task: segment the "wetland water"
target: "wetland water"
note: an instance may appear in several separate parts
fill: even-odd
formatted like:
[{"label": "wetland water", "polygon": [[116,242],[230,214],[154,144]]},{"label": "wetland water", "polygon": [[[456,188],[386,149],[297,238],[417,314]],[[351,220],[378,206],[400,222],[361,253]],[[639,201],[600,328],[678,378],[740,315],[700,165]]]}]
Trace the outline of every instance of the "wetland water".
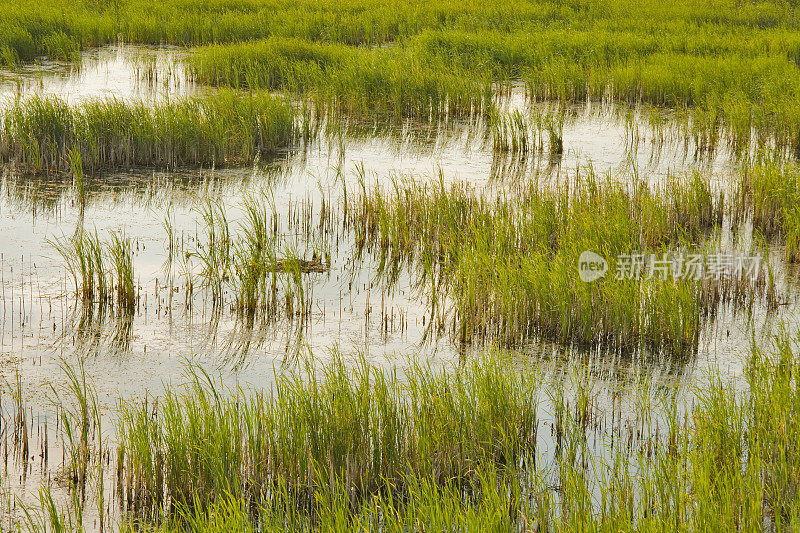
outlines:
[{"label": "wetland water", "polygon": [[[456,121],[430,128],[413,124],[386,129],[360,124],[326,129],[305,144],[249,166],[234,168],[208,168],[164,172],[142,169],[86,176],[86,203],[81,207],[69,176],[26,176],[4,168],[0,192],[0,270],[2,274],[2,330],[0,334],[0,372],[10,383],[20,376],[36,430],[52,410],[50,384],[65,381],[59,362],[85,356],[86,374],[96,386],[101,406],[112,413],[120,398],[161,395],[165,383],[181,382],[187,361],[196,362],[228,383],[270,388],[277,373],[307,351],[322,359],[334,346],[344,353],[363,353],[369,361],[382,366],[402,364],[404,354],[417,354],[437,365],[449,363],[480,347],[465,346],[430,330],[432,312],[428,300],[415,285],[410,269],[402,269],[397,282],[387,289],[377,275],[379,257],[353,257],[353,239],[340,220],[345,191],[358,191],[361,183],[390,190],[396,180],[463,182],[489,195],[516,194],[515,182],[536,175],[544,187],[564,187],[579,169],[592,167],[596,173],[635,174],[656,185],[671,175],[703,170],[719,177],[718,187],[726,190],[726,177],[738,163],[722,150],[698,161],[691,146],[681,140],[655,141],[643,114],[594,106],[569,110],[563,129],[564,153],[558,156],[535,152],[524,158],[501,157],[494,153],[482,127]],[[203,237],[202,207],[209,198],[224,207],[234,233],[243,219],[243,203],[250,197],[268,198],[276,216],[277,233],[286,248],[296,248],[305,259],[329,257],[330,268],[323,272],[304,274],[301,282],[309,312],[306,321],[282,318],[250,324],[224,308],[215,310],[202,289],[187,295],[180,257],[197,248]],[[739,375],[752,331],[769,334],[778,323],[797,321],[797,273],[776,255],[771,260],[783,302],[774,312],[757,305],[743,313],[724,306],[704,323],[696,353],[677,359],[662,353],[623,354],[563,348],[542,340],[514,347],[521,357],[539,357],[553,377],[585,364],[594,375],[599,406],[645,376],[657,387],[672,388],[703,380],[707,370],[719,368],[727,376]],[[163,99],[199,91],[184,72],[179,50],[121,46],[85,53],[80,67],[47,62],[0,74],[0,99],[4,107],[18,95],[56,95],[72,103],[100,97],[139,100]],[[103,235],[118,230],[131,238],[138,305],[132,315],[86,315],[78,312],[71,283],[52,241],[73,235],[80,224]],[[10,461],[4,489],[26,501],[50,473],[38,465],[23,477]],[[499,102],[509,111],[527,106],[521,88]],[[170,268],[166,226],[172,229],[178,253]],[[104,428],[113,441],[113,425]]]}]

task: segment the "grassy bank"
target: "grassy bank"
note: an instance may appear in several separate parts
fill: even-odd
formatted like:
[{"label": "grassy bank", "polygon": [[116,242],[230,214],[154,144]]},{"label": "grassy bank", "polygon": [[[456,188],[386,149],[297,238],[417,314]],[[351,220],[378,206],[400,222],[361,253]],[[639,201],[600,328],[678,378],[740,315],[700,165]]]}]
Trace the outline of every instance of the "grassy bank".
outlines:
[{"label": "grassy bank", "polygon": [[260,153],[269,153],[291,145],[295,135],[294,110],[287,103],[267,95],[242,95],[227,90],[210,96],[178,99],[154,104],[125,102],[114,99],[92,100],[73,106],[55,97],[31,97],[17,101],[0,116],[0,159],[24,172],[71,171],[70,157],[79,153],[83,171],[90,172],[102,169],[147,166],[170,168],[189,165],[221,165],[253,161]]},{"label": "grassy bank", "polygon": [[740,151],[754,144],[795,151],[800,145],[800,113],[794,103],[800,96],[800,69],[795,58],[800,57],[800,43],[795,32],[778,30],[747,35],[732,28],[703,28],[690,37],[678,31],[670,40],[641,31],[600,28],[566,30],[556,27],[537,31],[533,41],[529,32],[478,31],[427,31],[388,48],[368,48],[281,38],[200,48],[189,61],[198,80],[217,85],[288,90],[302,94],[310,93],[328,101],[337,100],[349,111],[364,109],[426,117],[430,107],[441,114],[443,102],[451,114],[467,112],[486,101],[488,83],[523,80],[531,98],[573,103],[604,100],[677,109],[680,126],[685,134],[693,137],[700,149],[711,150],[724,143]]},{"label": "grassy bank", "polygon": [[412,3],[393,1],[359,0],[317,2],[276,0],[266,3],[253,0],[216,0],[200,3],[189,0],[171,0],[156,4],[139,0],[102,2],[57,0],[44,5],[27,0],[19,1],[3,0],[0,7],[4,15],[0,30],[0,48],[6,47],[22,60],[49,53],[47,43],[55,36],[63,36],[76,46],[87,47],[115,41],[119,35],[127,42],[190,45],[244,41],[271,36],[296,37],[316,41],[333,41],[351,45],[394,42],[426,30],[495,31],[507,32],[522,31],[539,36],[547,27],[556,30],[649,30],[640,32],[666,43],[711,29],[727,28],[751,35],[777,33],[796,28],[798,22],[795,7],[787,2],[755,2],[743,6],[726,0],[701,3],[683,0],[668,5],[650,1],[631,5],[622,1],[600,2],[589,0],[560,4],[543,1],[530,2],[514,1],[498,6],[465,6],[446,0]]}]

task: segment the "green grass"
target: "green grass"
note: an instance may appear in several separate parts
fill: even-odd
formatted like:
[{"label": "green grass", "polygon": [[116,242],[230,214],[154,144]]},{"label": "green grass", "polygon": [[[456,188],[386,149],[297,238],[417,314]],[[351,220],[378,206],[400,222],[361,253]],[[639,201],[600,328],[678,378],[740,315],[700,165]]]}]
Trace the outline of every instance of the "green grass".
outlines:
[{"label": "green grass", "polygon": [[[221,311],[225,306],[251,321],[257,313],[263,318],[274,319],[282,315],[291,320],[298,316],[302,323],[310,317],[311,301],[305,289],[314,281],[306,281],[307,275],[322,272],[327,269],[320,259],[326,248],[313,243],[303,249],[284,235],[278,234],[278,216],[269,198],[254,194],[247,197],[241,204],[242,216],[237,224],[230,224],[228,209],[217,202],[208,200],[201,203],[198,210],[203,221],[195,246],[185,253],[189,271],[196,265],[197,271],[187,273],[189,284],[209,290],[213,308]],[[312,258],[307,260],[307,252],[312,253]]]},{"label": "green grass", "polygon": [[[800,69],[796,62],[800,42],[790,33],[752,35],[753,41],[743,41],[737,30],[719,28],[691,39],[682,35],[662,40],[639,31],[610,30],[605,27],[588,30],[547,29],[531,44],[530,33],[493,31],[469,32],[450,31],[424,32],[390,48],[368,48],[273,37],[268,40],[200,48],[189,60],[196,78],[206,83],[239,87],[279,89],[314,97],[348,112],[376,111],[385,115],[427,117],[432,111],[434,116],[465,115],[490,107],[489,83],[522,79],[533,99],[555,100],[564,103],[584,103],[587,99],[651,105],[678,110],[679,128],[703,150],[714,150],[721,142],[741,151],[755,144],[784,152],[800,147],[800,113],[794,103],[800,95]],[[551,148],[560,153],[557,130],[551,126]]]},{"label": "green grass", "polygon": [[800,260],[800,172],[795,164],[766,163],[749,167],[739,176],[734,199],[734,211],[739,221],[752,221],[753,226],[769,239],[780,235],[785,243],[785,257],[787,261],[794,262]]},{"label": "green grass", "polygon": [[[559,192],[530,179],[509,195],[492,200],[459,183],[446,188],[442,183],[396,182],[388,191],[362,189],[360,196],[348,200],[353,214],[349,218],[359,254],[371,249],[379,258],[379,273],[390,285],[405,268],[410,268],[417,287],[443,315],[455,311],[447,323],[439,319],[430,327],[464,341],[492,338],[513,345],[537,334],[560,342],[586,345],[605,344],[626,349],[642,346],[690,350],[696,341],[701,311],[724,295],[720,287],[702,287],[690,280],[658,279],[616,279],[614,263],[619,254],[656,253],[699,245],[709,230],[721,224],[725,206],[706,179],[698,175],[685,180],[674,179],[661,190],[653,190],[641,183],[626,185],[609,178],[599,178],[589,173]],[[611,270],[605,279],[584,284],[578,277],[578,257],[587,249],[608,259]]]},{"label": "green grass", "polygon": [[145,507],[167,501],[191,502],[196,494],[204,501],[228,492],[254,502],[276,490],[284,490],[298,506],[314,505],[316,489],[338,478],[357,497],[389,489],[404,493],[404,475],[429,475],[439,481],[466,479],[478,461],[486,460],[513,465],[522,451],[534,443],[536,432],[536,377],[509,373],[508,361],[500,356],[473,363],[453,374],[414,363],[402,383],[393,372],[384,373],[360,360],[350,369],[336,352],[330,362],[315,369],[316,363],[310,360],[296,373],[277,375],[277,388],[270,393],[225,390],[207,376],[194,371],[187,387],[170,391],[158,403],[158,418],[142,403],[126,403],[120,429],[120,443],[126,490],[131,502]]},{"label": "green grass", "polygon": [[136,289],[134,281],[131,240],[130,238],[118,233],[112,233],[108,251],[112,268],[112,278],[118,307],[130,311],[135,307],[137,299]]},{"label": "green grass", "polygon": [[[404,371],[369,365],[362,356],[347,360],[335,350],[323,360],[303,358],[296,367],[276,372],[276,384],[271,389],[226,387],[196,367],[188,366],[185,385],[169,385],[159,398],[122,400],[117,416],[117,479],[123,529],[152,531],[331,530],[442,531],[463,530],[612,531],[677,529],[681,531],[796,529],[800,515],[800,365],[797,330],[788,330],[743,355],[744,372],[728,382],[712,371],[680,392],[645,378],[631,379],[610,406],[602,402],[592,365],[580,360],[568,375],[547,375],[535,360],[491,350],[440,368],[409,358]],[[21,504],[24,524],[33,529],[73,531],[91,509],[82,488],[103,478],[105,441],[100,430],[96,392],[82,369],[64,366],[69,382],[53,396],[61,414],[60,437],[68,447],[65,464],[74,488],[70,502],[57,502],[46,483],[40,492],[40,508]],[[96,480],[90,476],[89,466],[99,466]]]},{"label": "green grass", "polygon": [[[790,2],[755,2],[744,5],[722,0],[700,3],[683,0],[667,5],[654,2],[644,2],[633,5],[618,1],[602,2],[583,0],[566,4],[514,1],[495,6],[465,6],[444,0],[411,4],[394,1],[357,0],[316,2],[275,0],[266,4],[255,0],[216,0],[200,3],[190,0],[175,0],[154,4],[137,0],[100,3],[84,0],[69,3],[59,0],[43,5],[26,0],[19,2],[5,0],[1,5],[4,15],[0,43],[15,49],[21,58],[28,59],[47,52],[42,43],[47,36],[63,33],[84,47],[115,41],[119,33],[125,41],[140,43],[195,44],[242,41],[271,36],[296,37],[314,41],[330,41],[353,45],[395,42],[427,30],[525,32],[539,31],[533,44],[547,39],[546,29],[561,31],[604,30],[621,33],[620,44],[609,47],[585,45],[599,57],[614,57],[616,49],[627,50],[633,45],[644,47],[670,46],[695,51],[695,43],[709,41],[718,47],[759,48],[758,39],[725,40],[726,33],[765,37],[777,42],[792,40],[791,30],[797,27],[796,10]],[[630,31],[648,29],[660,31],[640,31],[638,41],[626,36]]]},{"label": "green grass", "polygon": [[75,295],[84,302],[107,301],[110,295],[110,289],[108,279],[108,273],[104,266],[103,247],[96,231],[92,234],[80,227],[72,236],[54,240],[51,244],[64,261],[66,269],[73,282]]},{"label": "green grass", "polygon": [[126,103],[117,99],[89,100],[73,108],[59,98],[34,96],[16,102],[0,117],[0,160],[14,165],[23,172],[66,171],[79,153],[82,170],[93,172],[101,169],[152,166],[172,169],[178,166],[218,165],[250,162],[263,153],[271,153],[289,146],[295,137],[294,111],[288,104],[267,95],[244,95],[229,91],[222,91],[211,96],[179,99],[149,105],[145,103]]},{"label": "green grass", "polygon": [[[126,493],[139,511],[163,520],[160,530],[226,531],[225,521],[263,530],[290,528],[408,531],[497,528],[560,531],[662,530],[671,526],[683,531],[774,528],[791,531],[800,519],[798,429],[800,364],[792,346],[796,339],[788,333],[777,338],[774,348],[752,348],[740,388],[711,375],[706,385],[692,385],[693,404],[685,406],[672,392],[654,396],[647,382],[634,383],[628,402],[638,410],[633,434],[608,421],[609,413],[600,409],[586,375],[574,375],[579,392],[565,396],[562,381],[542,381],[536,365],[489,353],[460,365],[456,372],[412,364],[403,380],[394,371],[371,367],[361,360],[350,371],[338,356],[292,376],[279,375],[277,387],[269,393],[226,389],[195,370],[187,387],[172,388],[156,406],[129,401],[123,410],[121,442]],[[547,427],[537,415],[539,406],[548,402],[553,432],[544,441],[559,439],[555,451],[537,450],[537,432]],[[598,458],[592,440],[598,432],[615,447]]]},{"label": "green grass", "polygon": [[104,310],[106,306],[116,303],[118,309],[128,312],[133,310],[138,300],[134,279],[133,259],[130,238],[118,233],[111,233],[109,242],[103,242],[96,230],[92,233],[80,227],[72,236],[49,241],[64,262],[65,267],[74,284],[74,295],[86,306],[91,307],[97,304]]},{"label": "green grass", "polygon": [[491,133],[494,153],[509,154],[513,156],[523,156],[530,150],[532,150],[535,144],[535,138],[529,128],[526,119],[518,110],[508,115],[497,114],[492,114],[491,119]]},{"label": "green grass", "polygon": [[485,109],[488,82],[524,81],[532,98],[582,103],[588,99],[640,103],[677,109],[684,134],[694,139],[700,150],[711,150],[723,143],[741,151],[753,145],[785,152],[800,148],[800,112],[796,103],[800,97],[800,45],[797,9],[791,2],[761,1],[741,5],[725,0],[702,3],[686,0],[666,5],[652,1],[635,4],[581,0],[567,4],[513,1],[499,6],[461,6],[447,0],[408,4],[370,0],[313,3],[276,0],[265,5],[254,0],[215,0],[199,4],[191,0],[171,0],[155,5],[137,0],[98,5],[90,0],[66,3],[61,0],[45,5],[4,1],[0,5],[5,16],[0,26],[0,61],[11,66],[43,54],[62,59],[74,57],[78,48],[123,40],[134,43],[205,45],[191,61],[200,79],[211,83],[307,92],[341,110],[427,118],[430,111],[442,115],[467,114],[478,104]]},{"label": "green grass", "polygon": [[295,39],[273,38],[263,41],[207,47],[197,50],[190,59],[190,66],[195,78],[202,82],[218,85],[256,89],[283,90],[310,96],[318,103],[339,111],[355,114],[375,113],[391,117],[415,117],[426,121],[429,117],[462,116],[481,113],[491,100],[491,89],[489,79],[477,72],[455,68],[439,58],[422,56],[404,47],[376,48],[353,47],[330,43],[316,43]]}]

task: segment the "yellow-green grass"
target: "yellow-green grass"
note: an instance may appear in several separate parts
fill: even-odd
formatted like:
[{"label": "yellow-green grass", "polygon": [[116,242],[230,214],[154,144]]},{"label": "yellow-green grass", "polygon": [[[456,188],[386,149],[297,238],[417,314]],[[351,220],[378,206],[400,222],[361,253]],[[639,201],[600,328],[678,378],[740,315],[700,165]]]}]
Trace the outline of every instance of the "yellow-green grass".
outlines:
[{"label": "yellow-green grass", "polygon": [[250,162],[263,153],[271,153],[290,146],[295,137],[295,118],[293,108],[286,102],[268,95],[248,95],[226,90],[209,96],[189,97],[155,103],[137,102],[131,103],[116,99],[89,100],[73,106],[56,97],[34,96],[16,101],[0,115],[0,160],[10,163],[23,172],[69,171],[74,165],[77,153],[80,157],[82,173],[106,169],[146,166],[173,168],[178,166],[223,165]]},{"label": "yellow-green grass", "polygon": [[[404,376],[359,362],[349,371],[339,356],[289,377],[278,375],[278,384],[271,393],[227,389],[195,370],[187,386],[171,388],[156,406],[143,402],[126,402],[123,407],[120,460],[127,502],[146,521],[160,519],[159,530],[227,531],[226,522],[255,530],[302,529],[381,529],[389,531],[513,530],[578,531],[662,530],[668,526],[683,531],[774,528],[792,531],[800,518],[798,505],[800,373],[793,335],[783,335],[772,348],[753,348],[738,384],[711,375],[707,385],[690,386],[691,405],[669,391],[654,397],[646,384],[632,385],[631,400],[638,405],[634,433],[622,429],[621,411],[604,412],[587,382],[573,397],[558,391],[565,383],[542,380],[536,364],[489,352],[448,371],[413,364]],[[557,438],[546,430],[551,422],[560,438],[557,448],[539,449],[538,444]],[[540,418],[537,405],[549,404],[554,413]],[[592,440],[599,427],[604,440]],[[548,436],[537,440],[537,430]]]},{"label": "yellow-green grass", "polygon": [[[355,234],[358,253],[371,249],[379,258],[379,273],[390,285],[405,268],[410,268],[418,289],[428,297],[431,307],[454,312],[448,322],[438,322],[432,326],[466,341],[490,338],[513,345],[533,336],[542,336],[565,344],[606,345],[629,349],[643,346],[653,348],[668,347],[679,352],[695,348],[702,311],[735,293],[737,288],[697,283],[694,279],[652,276],[617,279],[614,263],[622,254],[661,254],[680,249],[697,251],[707,231],[721,224],[724,210],[722,199],[699,174],[685,180],[673,179],[663,189],[653,189],[641,183],[626,184],[588,174],[559,191],[530,180],[509,195],[491,199],[460,184],[397,182],[389,190],[363,188],[359,197],[347,201],[352,213],[348,219]],[[606,257],[610,270],[604,278],[587,284],[579,278],[578,261],[584,250]]]},{"label": "yellow-green grass", "polygon": [[795,103],[800,99],[800,44],[797,9],[790,2],[753,2],[744,6],[725,0],[702,3],[684,0],[667,4],[650,1],[635,4],[580,0],[566,4],[514,1],[498,6],[465,6],[446,0],[409,3],[368,0],[309,2],[218,0],[200,3],[189,0],[171,0],[157,4],[136,0],[98,4],[89,0],[40,4],[0,1],[0,62],[13,64],[45,54],[57,58],[74,57],[79,47],[93,46],[118,40],[148,44],[217,45],[202,49],[193,62],[201,79],[240,86],[277,87],[311,92],[335,99],[346,108],[424,115],[424,109],[445,105],[463,112],[484,96],[486,81],[524,80],[534,97],[581,102],[587,98],[651,104],[684,109],[685,130],[704,148],[712,148],[723,140],[742,150],[751,143],[776,146],[782,150],[800,147],[800,114]]},{"label": "yellow-green grass", "polygon": [[753,227],[767,237],[775,237],[780,235],[785,243],[785,258],[792,263],[800,260],[800,169],[794,164],[765,163],[746,168],[739,178],[734,199],[734,212],[739,222],[752,221]]}]

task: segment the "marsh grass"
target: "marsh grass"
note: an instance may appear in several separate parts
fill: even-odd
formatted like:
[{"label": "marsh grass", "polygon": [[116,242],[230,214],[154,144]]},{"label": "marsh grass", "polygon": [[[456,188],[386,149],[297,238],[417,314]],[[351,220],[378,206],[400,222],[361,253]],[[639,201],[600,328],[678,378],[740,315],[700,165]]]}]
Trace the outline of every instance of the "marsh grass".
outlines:
[{"label": "marsh grass", "polygon": [[[353,47],[342,44],[278,37],[258,41],[200,48],[189,61],[198,80],[216,85],[284,90],[314,98],[354,115],[368,111],[390,116],[440,117],[491,114],[492,84],[498,85],[501,96],[510,80],[523,80],[530,102],[545,100],[566,104],[584,104],[588,101],[624,103],[628,105],[677,110],[677,125],[685,139],[691,139],[699,152],[713,153],[723,142],[737,153],[746,153],[753,147],[772,149],[783,155],[798,150],[800,115],[787,94],[800,95],[796,62],[790,59],[797,44],[784,32],[753,34],[754,41],[745,44],[719,28],[708,28],[689,42],[647,35],[647,31],[601,28],[581,29],[571,28],[537,29],[537,43],[530,45],[530,32],[509,30],[467,31],[456,29],[429,31],[414,35],[390,48]],[[552,153],[563,152],[563,142],[557,122],[547,125]],[[786,53],[773,53],[772,49],[784,49]]]},{"label": "marsh grass", "polygon": [[187,387],[171,391],[159,401],[157,418],[143,402],[125,404],[120,431],[126,493],[132,504],[146,506],[169,500],[190,503],[195,495],[208,502],[212,494],[231,493],[252,502],[282,489],[300,509],[315,503],[315,490],[339,479],[357,500],[372,492],[404,493],[403,476],[421,474],[459,484],[479,459],[514,465],[520,454],[534,444],[536,433],[536,377],[509,372],[509,362],[502,354],[470,365],[455,375],[415,362],[406,373],[407,379],[403,384],[394,372],[381,372],[360,359],[349,369],[341,355],[333,352],[331,361],[322,366],[308,358],[295,373],[277,375],[277,387],[272,394],[225,390],[207,375],[192,369]]},{"label": "marsh grass", "polygon": [[[567,117],[566,110],[559,107],[553,108],[549,107],[532,107],[523,113],[518,109],[508,112],[490,111],[486,132],[491,139],[492,149],[495,157],[499,158],[498,163],[493,163],[493,175],[506,176],[513,175],[515,168],[518,172],[525,171],[525,159],[535,151],[542,153],[548,150],[551,161],[556,160],[563,154],[563,130]],[[499,162],[503,164],[505,171],[501,172],[495,169]]]},{"label": "marsh grass", "polygon": [[740,174],[734,195],[734,216],[740,222],[752,221],[753,226],[769,238],[781,236],[785,244],[785,257],[788,262],[800,261],[800,206],[800,172],[795,164],[787,163],[763,163],[749,166]]},{"label": "marsh grass", "polygon": [[132,310],[135,306],[137,298],[133,272],[132,250],[130,238],[122,234],[116,233],[111,233],[111,241],[108,247],[108,252],[113,274],[113,283],[116,296],[116,300],[118,308],[128,310]]},{"label": "marsh grass", "polygon": [[[310,319],[311,299],[306,288],[311,281],[306,281],[308,277],[328,271],[329,264],[322,261],[321,256],[314,250],[311,259],[305,259],[309,246],[304,246],[278,234],[277,215],[269,199],[250,195],[241,203],[242,215],[237,225],[231,225],[226,207],[212,200],[201,201],[199,209],[203,221],[195,248],[187,251],[187,283],[209,289],[214,309],[220,311],[226,306],[251,323],[256,313],[271,320],[282,314],[292,322],[298,317],[301,324]],[[307,228],[306,238],[310,243],[311,228]]]},{"label": "marsh grass", "polygon": [[493,151],[497,153],[510,154],[513,156],[523,156],[530,150],[535,143],[535,138],[532,138],[526,121],[522,114],[517,110],[507,115],[491,114],[491,134],[493,146]]},{"label": "marsh grass", "polygon": [[[9,384],[7,380],[4,380],[6,387],[9,391],[13,402],[13,443],[16,452],[20,454],[20,457],[27,458],[29,449],[28,416],[25,407],[25,395],[22,382],[22,376],[17,372],[15,378],[14,385]],[[4,442],[4,452],[7,461],[7,446]],[[8,433],[5,433],[5,438],[8,439]]]},{"label": "marsh grass", "polygon": [[[134,280],[133,261],[130,238],[120,233],[111,232],[109,242],[102,242],[97,231],[90,232],[80,227],[72,236],[48,241],[64,261],[66,269],[73,282],[75,295],[83,305],[84,311],[98,304],[101,321],[107,307],[115,304],[120,311],[130,313],[134,308],[138,300],[138,296]],[[91,321],[94,311],[90,310],[88,315]]]},{"label": "marsh grass", "polygon": [[16,50],[7,45],[2,45],[4,46],[0,46],[0,65],[4,66],[11,69],[14,69],[18,67],[20,61]]},{"label": "marsh grass", "polygon": [[388,190],[362,188],[360,195],[348,201],[354,214],[350,217],[358,255],[369,250],[379,257],[379,274],[390,286],[404,269],[410,268],[420,292],[438,300],[443,314],[450,312],[449,324],[439,317],[434,327],[464,341],[494,338],[513,345],[535,334],[568,344],[592,345],[599,343],[627,349],[642,345],[652,348],[668,347],[678,351],[692,350],[699,330],[701,310],[726,295],[717,284],[704,289],[688,280],[669,278],[616,279],[614,272],[592,284],[578,280],[578,256],[587,249],[612,260],[625,253],[657,254],[702,241],[711,229],[721,224],[725,206],[721,198],[701,176],[675,181],[655,191],[639,181],[629,185],[590,174],[580,176],[561,192],[528,180],[513,195],[488,198],[461,184],[397,182]]},{"label": "marsh grass", "polygon": [[726,529],[730,527],[792,529],[798,521],[798,388],[798,359],[792,347],[797,339],[785,332],[769,348],[754,348],[745,358],[744,388],[722,380],[716,372],[692,386],[690,402],[670,391],[660,394],[650,379],[633,380],[629,400],[633,418],[622,419],[622,406],[613,401],[610,413],[598,405],[592,379],[585,369],[576,369],[570,383],[581,383],[577,391],[565,390],[566,381],[542,378],[535,364],[509,360],[503,353],[485,353],[460,365],[457,373],[411,362],[405,375],[367,365],[362,358],[349,366],[336,354],[326,363],[303,361],[297,374],[281,375],[271,393],[222,387],[205,373],[190,369],[187,385],[170,389],[159,403],[127,402],[122,410],[120,439],[122,478],[129,507],[161,521],[162,531],[214,524],[223,530],[222,518],[259,529],[382,529],[391,531],[499,528],[557,531],[661,528],[680,520],[687,530]]},{"label": "marsh grass", "polygon": [[491,83],[478,73],[455,69],[437,57],[421,57],[403,48],[367,48],[328,43],[315,43],[294,39],[271,38],[263,41],[208,47],[198,50],[190,59],[190,68],[197,80],[219,86],[282,90],[310,97],[314,101],[335,111],[358,115],[376,114],[390,118],[412,117],[425,121],[442,118],[480,115],[491,106]]},{"label": "marsh grass", "polygon": [[80,61],[80,56],[79,43],[63,32],[59,31],[45,36],[40,44],[44,49],[45,54],[49,57],[53,59],[65,61]]},{"label": "marsh grass", "polygon": [[0,121],[0,159],[25,172],[65,171],[81,161],[81,173],[110,168],[128,168],[136,166],[152,166],[171,169],[178,166],[217,165],[250,162],[262,154],[268,154],[290,146],[295,136],[294,112],[290,105],[268,95],[244,95],[229,91],[221,91],[210,96],[161,101],[152,105],[145,103],[127,103],[116,99],[90,100],[74,107],[55,97],[33,96],[16,102],[2,114]]},{"label": "marsh grass", "polygon": [[75,294],[82,302],[107,301],[109,296],[108,274],[104,267],[102,246],[97,232],[91,233],[79,227],[72,236],[54,240],[49,242],[64,260],[66,269],[73,281]]},{"label": "marsh grass", "polygon": [[4,1],[0,6],[5,16],[0,23],[0,61],[9,65],[47,55],[57,58],[75,57],[78,48],[119,41],[154,44],[211,45],[200,52],[198,74],[203,80],[239,86],[297,89],[334,95],[337,105],[354,111],[381,110],[389,114],[425,114],[424,110],[462,112],[467,108],[465,97],[474,98],[477,80],[506,84],[515,79],[524,81],[532,98],[563,102],[615,101],[677,109],[687,117],[684,132],[707,151],[724,141],[739,151],[752,144],[795,151],[799,144],[797,12],[793,3],[767,2],[741,6],[717,0],[703,4],[683,0],[666,6],[649,0],[632,6],[616,1],[601,3],[582,0],[564,7],[549,2],[513,0],[501,6],[474,6],[464,10],[447,0],[412,7],[397,1],[356,0],[345,4],[277,1],[268,6],[249,0],[237,3],[216,0],[203,4],[174,0],[155,5],[138,0],[98,6],[93,2],[57,0],[44,6],[31,1]]},{"label": "marsh grass", "polygon": [[228,279],[231,260],[231,237],[226,212],[219,203],[210,199],[202,203],[201,213],[204,224],[205,236],[204,241],[200,242],[195,252],[190,252],[189,256],[198,257],[201,267],[199,275],[203,285],[210,288],[212,296],[212,301],[215,306],[222,302],[224,282]]},{"label": "marsh grass", "polygon": [[274,293],[273,289],[277,284],[277,270],[273,267],[277,263],[274,227],[272,223],[272,213],[268,212],[266,206],[251,198],[245,202],[245,220],[242,224],[242,237],[235,249],[233,271],[237,279],[235,283],[238,288],[234,306],[243,313],[254,313],[258,308],[266,307]]},{"label": "marsh grass", "polygon": [[65,465],[61,475],[79,491],[82,499],[85,492],[91,462],[97,460],[98,448],[102,443],[101,418],[95,386],[87,380],[83,359],[79,359],[77,369],[62,359],[60,366],[67,378],[67,383],[61,391],[51,384],[52,404],[58,407],[60,427],[67,452]]},{"label": "marsh grass", "polygon": [[27,531],[51,531],[55,533],[68,533],[81,530],[83,526],[79,511],[81,504],[80,500],[75,500],[65,505],[59,505],[53,497],[51,485],[43,485],[39,490],[37,497],[38,506],[27,505],[19,500],[18,504],[23,514],[22,524]]},{"label": "marsh grass", "polygon": [[[335,351],[324,359],[302,358],[295,367],[276,372],[276,385],[270,390],[226,386],[197,367],[187,366],[184,385],[168,385],[163,396],[121,401],[117,417],[117,478],[124,530],[199,531],[314,529],[407,531],[497,528],[561,531],[671,528],[679,519],[686,530],[757,529],[794,530],[798,519],[799,423],[797,331],[785,331],[744,356],[744,375],[729,382],[713,371],[681,392],[657,383],[648,374],[630,379],[623,399],[601,404],[595,375],[583,360],[565,374],[547,375],[535,361],[492,350],[441,368],[410,358],[402,370],[372,366],[361,356],[349,360]],[[39,492],[40,508],[21,504],[23,526],[58,531],[80,529],[88,508],[79,482],[92,466],[105,463],[95,389],[79,366],[63,365],[68,382],[52,396],[60,412],[62,439],[68,447],[64,465],[72,478],[71,501],[61,506],[47,484]]]}]

